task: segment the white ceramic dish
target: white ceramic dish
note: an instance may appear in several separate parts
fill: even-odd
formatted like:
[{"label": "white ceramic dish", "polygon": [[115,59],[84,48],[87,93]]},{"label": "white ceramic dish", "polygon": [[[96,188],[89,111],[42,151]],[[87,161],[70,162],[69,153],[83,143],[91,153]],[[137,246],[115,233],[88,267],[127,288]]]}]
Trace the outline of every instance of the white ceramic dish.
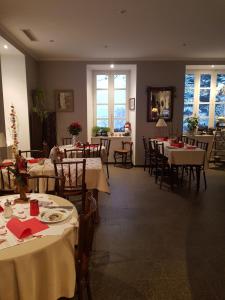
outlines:
[{"label": "white ceramic dish", "polygon": [[69,211],[65,209],[60,209],[61,208],[57,209],[51,209],[45,210],[40,213],[39,220],[45,223],[56,223],[61,222],[65,220],[71,215],[71,211]]}]

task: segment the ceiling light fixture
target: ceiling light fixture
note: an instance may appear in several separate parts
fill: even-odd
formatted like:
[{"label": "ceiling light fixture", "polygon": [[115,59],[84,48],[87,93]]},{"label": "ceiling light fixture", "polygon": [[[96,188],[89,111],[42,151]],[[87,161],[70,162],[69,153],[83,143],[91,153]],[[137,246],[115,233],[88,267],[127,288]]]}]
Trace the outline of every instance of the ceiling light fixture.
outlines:
[{"label": "ceiling light fixture", "polygon": [[8,45],[6,45],[2,46],[6,49],[8,49]]},{"label": "ceiling light fixture", "polygon": [[110,67],[112,70],[114,68],[114,64],[111,64]]},{"label": "ceiling light fixture", "polygon": [[216,65],[211,65],[212,68],[216,67],[214,66]]},{"label": "ceiling light fixture", "polygon": [[54,43],[56,41],[52,39],[50,40],[49,41],[49,42]]},{"label": "ceiling light fixture", "polygon": [[127,10],[126,9],[122,9],[119,11],[121,15],[126,14]]}]

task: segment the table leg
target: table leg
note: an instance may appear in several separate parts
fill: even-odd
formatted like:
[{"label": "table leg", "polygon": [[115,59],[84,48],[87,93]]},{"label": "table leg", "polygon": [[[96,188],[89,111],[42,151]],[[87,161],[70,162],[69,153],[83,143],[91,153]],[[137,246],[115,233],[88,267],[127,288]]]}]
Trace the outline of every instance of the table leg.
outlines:
[{"label": "table leg", "polygon": [[197,179],[196,177],[197,181],[197,193],[199,191],[200,185],[200,167],[198,166],[196,166],[196,175]]},{"label": "table leg", "polygon": [[96,206],[97,206],[96,208],[96,212],[95,221],[97,225],[100,221],[99,211],[98,198],[98,190],[97,189],[93,189],[93,195],[96,200]]}]

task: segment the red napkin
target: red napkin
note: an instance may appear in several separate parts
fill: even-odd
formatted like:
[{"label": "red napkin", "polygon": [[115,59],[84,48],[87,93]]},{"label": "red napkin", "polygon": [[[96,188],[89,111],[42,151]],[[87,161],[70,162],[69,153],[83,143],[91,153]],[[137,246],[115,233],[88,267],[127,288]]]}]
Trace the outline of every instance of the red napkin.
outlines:
[{"label": "red napkin", "polygon": [[179,144],[177,143],[171,143],[171,146],[176,147],[178,148],[179,146]]},{"label": "red napkin", "polygon": [[3,212],[4,210],[1,205],[0,207],[0,212]]},{"label": "red napkin", "polygon": [[16,218],[12,218],[12,219],[8,221],[6,225],[9,230],[18,238],[20,239],[24,238],[48,228],[48,224],[44,224],[37,219],[35,218],[22,222]]},{"label": "red napkin", "polygon": [[13,165],[13,162],[3,162],[1,165],[0,169],[3,168]]},{"label": "red napkin", "polygon": [[34,163],[38,163],[41,159],[42,158],[38,158],[34,159],[29,159],[28,162],[32,164]]}]

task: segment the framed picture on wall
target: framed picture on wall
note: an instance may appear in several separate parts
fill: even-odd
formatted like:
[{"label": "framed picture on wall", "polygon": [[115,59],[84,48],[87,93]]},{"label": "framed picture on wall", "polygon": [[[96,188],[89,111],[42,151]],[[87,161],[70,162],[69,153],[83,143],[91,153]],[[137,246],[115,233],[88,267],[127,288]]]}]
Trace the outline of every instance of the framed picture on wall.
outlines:
[{"label": "framed picture on wall", "polygon": [[174,92],[175,88],[173,87],[148,87],[147,90],[147,122],[155,122],[161,117],[165,119],[165,121],[170,121],[172,120],[173,110],[173,104]]},{"label": "framed picture on wall", "polygon": [[73,90],[57,90],[56,93],[56,112],[73,112],[74,110],[74,94]]},{"label": "framed picture on wall", "polygon": [[135,98],[129,98],[128,102],[129,106],[129,110],[135,110]]}]

